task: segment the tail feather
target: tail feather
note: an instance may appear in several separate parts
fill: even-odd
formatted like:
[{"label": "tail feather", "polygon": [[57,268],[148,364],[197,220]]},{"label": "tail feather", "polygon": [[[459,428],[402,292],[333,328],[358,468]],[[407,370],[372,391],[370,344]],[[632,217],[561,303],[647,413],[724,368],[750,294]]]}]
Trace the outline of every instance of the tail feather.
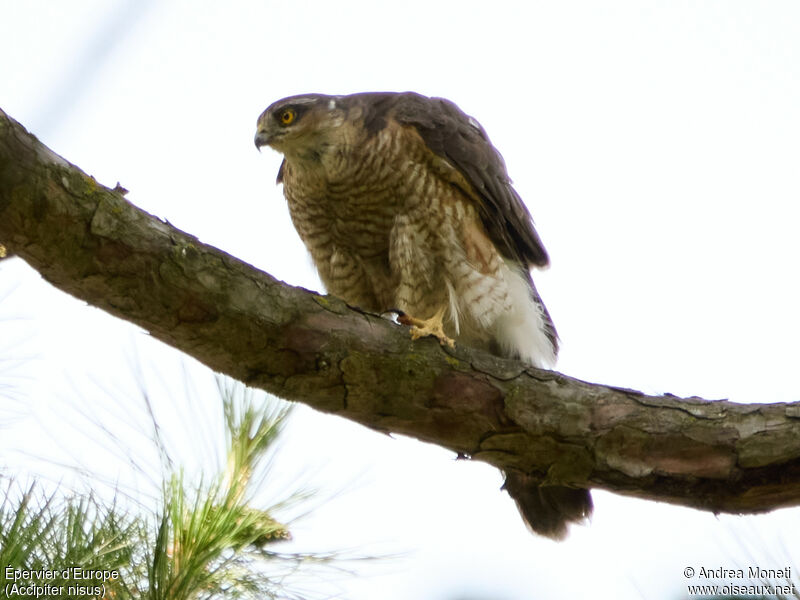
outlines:
[{"label": "tail feather", "polygon": [[[459,289],[447,280],[447,293],[449,301],[449,324],[460,342],[484,348],[498,355],[517,359],[539,368],[551,368],[555,366],[559,346],[557,332],[549,313],[537,291],[527,267],[506,257],[497,278],[503,294],[495,294],[495,304],[487,303],[484,295],[483,301],[465,302],[476,295],[473,288]],[[566,537],[569,524],[583,521],[591,515],[593,506],[590,490],[551,485],[540,486],[540,479],[512,469],[506,473],[504,488],[515,501],[525,523],[532,532],[560,541]],[[465,280],[474,284],[472,279]]]},{"label": "tail feather", "polygon": [[538,486],[538,480],[519,471],[508,471],[506,475],[506,480],[503,487],[515,501],[522,517],[529,529],[535,533],[557,540],[562,540],[567,536],[569,523],[579,523],[589,518],[593,510],[593,504],[590,492],[586,489],[561,486]]}]

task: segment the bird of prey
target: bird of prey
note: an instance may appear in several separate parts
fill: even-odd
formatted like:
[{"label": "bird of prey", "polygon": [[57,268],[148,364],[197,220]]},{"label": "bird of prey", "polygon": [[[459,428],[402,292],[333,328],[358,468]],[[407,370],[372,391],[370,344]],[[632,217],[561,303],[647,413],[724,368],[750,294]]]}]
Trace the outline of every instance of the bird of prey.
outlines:
[{"label": "bird of prey", "polygon": [[[256,147],[267,145],[285,155],[276,180],[282,183],[293,223],[306,246],[327,290],[350,304],[377,313],[399,310],[401,322],[411,325],[412,337],[435,335],[443,345],[456,342],[521,360],[537,367],[554,367],[558,348],[557,332],[531,277],[530,268],[547,266],[549,259],[529,213],[510,181],[504,161],[479,123],[448,100],[411,93],[380,92],[345,95],[304,94],[285,98],[270,105],[257,119]],[[505,487],[516,501],[527,524],[536,532],[556,538],[564,537],[568,521],[580,521],[592,512],[588,490],[530,484],[524,472],[508,472]]]}]

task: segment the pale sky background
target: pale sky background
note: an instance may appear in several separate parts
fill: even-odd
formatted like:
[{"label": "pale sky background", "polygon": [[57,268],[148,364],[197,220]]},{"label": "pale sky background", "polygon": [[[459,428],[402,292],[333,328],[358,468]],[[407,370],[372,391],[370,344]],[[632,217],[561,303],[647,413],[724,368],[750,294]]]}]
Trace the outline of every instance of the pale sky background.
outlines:
[{"label": "pale sky background", "polygon": [[[450,98],[481,122],[500,151],[551,255],[552,267],[533,276],[563,338],[558,370],[578,378],[660,393],[760,402],[800,400],[800,268],[800,2],[744,1],[366,2],[13,1],[0,0],[0,107],[60,154],[111,188],[119,180],[134,204],[292,284],[320,290],[320,283],[290,222],[281,189],[274,185],[280,155],[253,147],[256,117],[272,101],[298,92],[410,91]],[[396,439],[302,408],[289,426],[276,466],[278,480],[309,482],[325,490],[354,489],[325,504],[295,528],[295,548],[406,552],[405,558],[366,568],[337,582],[341,599],[399,599],[687,598],[684,567],[800,566],[800,509],[756,517],[721,516],[595,491],[595,518],[559,545],[526,532],[495,468],[459,461],[446,450],[408,439]],[[137,387],[129,366],[137,355],[165,418],[173,418],[176,446],[198,440],[181,412],[182,363],[200,389],[214,384],[206,370],[149,338],[145,333],[57,292],[17,259],[0,264],[0,348],[24,360],[6,369],[19,380],[11,417],[0,414],[0,467],[21,468],[31,454],[55,453],[126,480],[125,464],[92,445],[93,429],[76,416],[76,404],[111,427],[128,423],[103,390],[135,400]]]}]

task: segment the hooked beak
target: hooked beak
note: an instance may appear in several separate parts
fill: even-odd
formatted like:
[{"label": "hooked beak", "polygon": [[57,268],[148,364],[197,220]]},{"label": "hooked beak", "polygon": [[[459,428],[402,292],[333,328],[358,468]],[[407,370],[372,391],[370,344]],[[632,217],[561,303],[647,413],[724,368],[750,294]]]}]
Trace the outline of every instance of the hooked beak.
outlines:
[{"label": "hooked beak", "polygon": [[264,130],[258,130],[255,136],[254,141],[256,148],[260,151],[263,146],[268,145],[273,138],[271,134]]}]

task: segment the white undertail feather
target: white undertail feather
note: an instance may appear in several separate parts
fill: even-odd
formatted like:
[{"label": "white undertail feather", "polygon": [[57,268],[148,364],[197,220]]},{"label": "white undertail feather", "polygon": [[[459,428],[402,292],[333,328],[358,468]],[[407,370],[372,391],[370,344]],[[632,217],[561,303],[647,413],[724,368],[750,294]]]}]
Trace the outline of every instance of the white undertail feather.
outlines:
[{"label": "white undertail feather", "polygon": [[496,339],[503,353],[512,356],[518,355],[521,360],[541,368],[554,368],[556,361],[556,355],[547,333],[548,325],[543,313],[542,306],[535,300],[526,276],[521,272],[518,265],[505,261],[504,276],[508,290],[511,308],[499,316],[494,324]]},{"label": "white undertail feather", "polygon": [[449,305],[448,308],[448,318],[452,323],[457,337],[460,333],[460,325],[459,314],[458,297],[455,288],[449,278],[445,278],[445,283],[447,288]]},{"label": "white undertail feather", "polygon": [[468,261],[458,262],[453,276],[461,285],[455,286],[450,278],[445,278],[447,297],[446,322],[458,342],[486,349],[494,347],[501,355],[514,358],[540,368],[554,368],[556,361],[556,353],[550,338],[550,324],[529,283],[528,276],[516,262],[500,259],[499,269],[494,276],[487,276],[474,269]]}]

